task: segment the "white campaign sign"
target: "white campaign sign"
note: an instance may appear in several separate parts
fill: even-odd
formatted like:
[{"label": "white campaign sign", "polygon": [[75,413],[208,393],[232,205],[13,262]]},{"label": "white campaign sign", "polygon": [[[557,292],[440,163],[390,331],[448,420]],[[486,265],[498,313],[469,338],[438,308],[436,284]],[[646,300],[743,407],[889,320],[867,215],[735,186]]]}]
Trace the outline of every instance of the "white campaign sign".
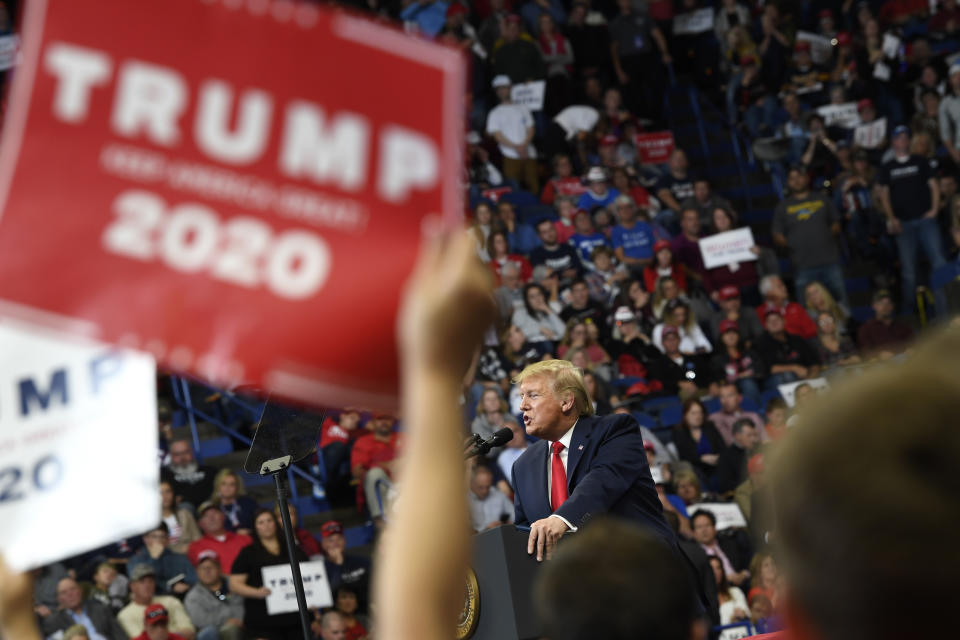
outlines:
[{"label": "white campaign sign", "polygon": [[688,506],[686,511],[690,516],[698,510],[708,511],[714,515],[717,521],[716,526],[716,530],[722,530],[730,528],[743,528],[747,527],[747,522],[737,503],[700,503]]},{"label": "white campaign sign", "polygon": [[15,569],[24,570],[69,557],[142,532],[156,524],[160,508],[155,363],[150,356],[91,342],[83,342],[2,320],[0,324],[0,536],[0,550]]},{"label": "white campaign sign", "polygon": [[808,41],[811,46],[811,58],[815,64],[824,64],[830,61],[833,55],[833,46],[830,40],[818,34],[804,31],[798,31],[796,35],[796,41]]},{"label": "white campaign sign", "polygon": [[795,392],[797,387],[804,384],[811,386],[817,393],[819,393],[829,389],[829,383],[826,378],[820,377],[778,385],[778,390],[786,403],[791,408],[795,406]]},{"label": "white campaign sign", "polygon": [[755,261],[758,257],[750,250],[756,245],[750,227],[745,227],[699,239],[699,244],[705,267],[709,269],[725,265],[750,261]]},{"label": "white campaign sign", "polygon": [[543,106],[546,82],[542,80],[513,85],[511,92],[511,98],[514,103],[523,105],[531,111],[538,111],[542,110]]},{"label": "white campaign sign", "polygon": [[676,15],[673,21],[673,33],[676,35],[692,35],[713,30],[714,24],[714,17],[713,8],[702,8],[694,11]]},{"label": "white campaign sign", "polygon": [[[272,615],[297,611],[298,607],[291,567],[287,564],[262,567],[263,585],[272,591],[266,599],[267,615]],[[320,608],[332,606],[333,602],[332,595],[325,569],[324,562],[320,561],[300,562],[300,569],[303,581],[306,603],[309,608]]]},{"label": "white campaign sign", "polygon": [[856,102],[849,102],[840,104],[831,104],[820,106],[816,110],[824,119],[826,127],[835,126],[849,128],[854,128],[860,124],[860,120]]}]

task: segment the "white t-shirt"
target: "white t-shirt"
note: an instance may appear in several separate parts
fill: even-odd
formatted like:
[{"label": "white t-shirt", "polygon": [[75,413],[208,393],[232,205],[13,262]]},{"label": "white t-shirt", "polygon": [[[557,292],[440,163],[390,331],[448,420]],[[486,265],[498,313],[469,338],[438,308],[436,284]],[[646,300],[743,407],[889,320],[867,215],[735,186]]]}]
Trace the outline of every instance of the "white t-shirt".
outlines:
[{"label": "white t-shirt", "polygon": [[[512,143],[519,144],[526,138],[528,129],[534,125],[532,116],[526,107],[514,104],[500,104],[489,113],[487,123],[487,133],[492,134],[497,131]],[[516,159],[520,156],[514,148],[499,145],[500,151],[504,157]],[[536,150],[531,143],[527,150],[527,158],[536,158]]]},{"label": "white t-shirt", "polygon": [[559,113],[554,117],[554,121],[566,132],[568,140],[572,138],[578,133],[582,131],[590,131],[597,123],[599,119],[599,114],[597,110],[592,107],[581,105],[574,105],[566,108]]}]

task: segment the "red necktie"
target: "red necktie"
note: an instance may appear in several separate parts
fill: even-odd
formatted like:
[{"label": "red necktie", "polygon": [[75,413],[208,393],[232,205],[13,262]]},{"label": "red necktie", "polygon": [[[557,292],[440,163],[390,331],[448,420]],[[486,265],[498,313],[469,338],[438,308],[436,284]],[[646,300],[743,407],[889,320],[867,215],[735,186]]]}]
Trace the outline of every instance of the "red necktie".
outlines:
[{"label": "red necktie", "polygon": [[562,443],[558,441],[552,444],[552,450],[553,454],[552,463],[551,504],[554,512],[568,499],[567,479],[565,469],[559,453],[565,448]]}]

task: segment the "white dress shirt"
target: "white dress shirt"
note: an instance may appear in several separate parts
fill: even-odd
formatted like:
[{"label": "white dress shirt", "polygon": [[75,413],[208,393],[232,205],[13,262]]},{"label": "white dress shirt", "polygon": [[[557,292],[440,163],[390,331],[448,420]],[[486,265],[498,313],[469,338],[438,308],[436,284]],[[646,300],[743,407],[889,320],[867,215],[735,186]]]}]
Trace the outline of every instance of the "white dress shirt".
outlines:
[{"label": "white dress shirt", "polygon": [[[566,475],[567,467],[568,453],[574,429],[576,428],[577,421],[558,441],[564,445],[564,447],[559,454]],[[552,442],[548,442],[547,471],[547,495],[552,496],[552,467],[553,457]],[[558,514],[554,513],[549,517],[555,517],[560,519],[567,525],[570,530],[575,532],[579,529],[573,526],[569,521]]]}]

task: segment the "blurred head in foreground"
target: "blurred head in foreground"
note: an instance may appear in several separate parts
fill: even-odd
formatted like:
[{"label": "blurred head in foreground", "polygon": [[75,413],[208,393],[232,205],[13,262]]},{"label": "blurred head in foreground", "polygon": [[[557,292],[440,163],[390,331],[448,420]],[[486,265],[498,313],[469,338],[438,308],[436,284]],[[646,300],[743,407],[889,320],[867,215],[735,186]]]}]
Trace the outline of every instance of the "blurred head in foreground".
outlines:
[{"label": "blurred head in foreground", "polygon": [[960,571],[960,556],[953,536],[960,526],[960,378],[960,331],[954,329],[925,342],[906,363],[886,365],[818,399],[808,407],[796,427],[789,432],[769,467],[775,499],[779,562],[786,573],[790,595],[786,610],[792,638],[817,640],[896,639],[908,637],[948,637],[955,629],[951,614],[956,602],[955,580]]},{"label": "blurred head in foreground", "polygon": [[538,577],[534,595],[536,607],[543,627],[543,637],[553,640],[631,640],[647,638],[661,640],[689,640],[700,636],[690,584],[679,559],[651,535],[634,525],[612,519],[598,520],[559,547],[553,559],[543,565]]}]

